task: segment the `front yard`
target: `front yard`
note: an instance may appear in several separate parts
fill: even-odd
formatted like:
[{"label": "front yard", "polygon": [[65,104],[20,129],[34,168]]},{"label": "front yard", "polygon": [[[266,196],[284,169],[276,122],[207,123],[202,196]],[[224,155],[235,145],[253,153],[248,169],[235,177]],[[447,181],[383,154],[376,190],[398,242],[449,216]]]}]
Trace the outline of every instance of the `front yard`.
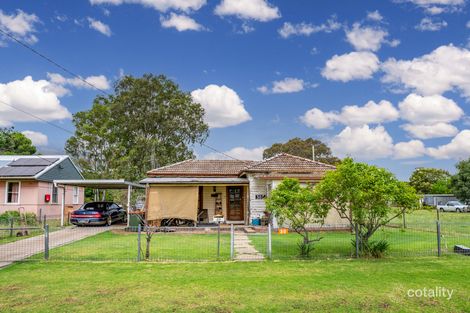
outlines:
[{"label": "front yard", "polygon": [[[433,257],[412,259],[295,261],[248,263],[179,263],[175,264],[137,263],[104,263],[52,262],[22,263],[0,270],[0,312],[96,312],[221,312],[445,312],[468,312],[470,308],[470,296],[468,292],[469,258],[455,256],[438,259]],[[409,289],[437,288],[442,287],[453,290],[452,298],[442,297],[433,298],[419,297],[409,297],[407,293]]]}]

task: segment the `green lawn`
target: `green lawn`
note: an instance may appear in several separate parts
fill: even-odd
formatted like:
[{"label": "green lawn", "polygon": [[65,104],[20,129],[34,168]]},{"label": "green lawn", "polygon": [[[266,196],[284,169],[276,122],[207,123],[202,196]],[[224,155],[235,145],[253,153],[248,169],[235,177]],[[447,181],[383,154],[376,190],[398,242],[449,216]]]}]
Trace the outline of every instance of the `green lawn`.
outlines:
[{"label": "green lawn", "polygon": [[[359,260],[285,261],[281,262],[237,263],[110,263],[46,262],[20,263],[0,270],[0,312],[199,312],[443,312],[470,312],[470,298],[468,283],[470,258],[461,256],[440,258],[428,257],[413,259]],[[435,288],[442,287],[453,290],[452,298],[419,298],[406,296],[409,289]]]},{"label": "green lawn", "polygon": [[[150,261],[195,261],[202,260],[207,261],[228,260],[230,257],[230,234],[221,234],[220,257],[217,258],[217,234],[197,234],[155,233],[152,238],[150,248]],[[137,233],[132,233],[108,231],[103,233],[81,240],[71,244],[50,250],[50,260],[76,260],[99,261],[136,261],[138,252]],[[142,254],[145,250],[145,234],[142,233],[141,240]],[[41,254],[32,258],[42,258]]]}]

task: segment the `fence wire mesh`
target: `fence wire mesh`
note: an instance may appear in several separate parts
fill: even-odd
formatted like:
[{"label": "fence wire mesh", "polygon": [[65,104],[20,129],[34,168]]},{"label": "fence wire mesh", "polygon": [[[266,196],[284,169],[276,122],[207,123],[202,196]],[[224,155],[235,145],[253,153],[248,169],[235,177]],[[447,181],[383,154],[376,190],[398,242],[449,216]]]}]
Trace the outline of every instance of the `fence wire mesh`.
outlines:
[{"label": "fence wire mesh", "polygon": [[[161,262],[174,262],[246,260],[270,260],[352,258],[356,257],[355,234],[349,225],[337,225],[333,227],[312,229],[308,232],[308,240],[312,240],[311,249],[306,253],[301,252],[306,233],[299,234],[292,230],[280,229],[271,230],[267,227],[253,226],[232,226],[228,225],[204,227],[139,227],[127,227],[123,225],[115,225],[108,227],[49,227],[47,234],[41,224],[34,226],[22,226],[6,227],[0,224],[0,262],[27,260],[42,260],[46,258],[46,240],[48,236],[48,259],[62,261],[106,261],[133,262],[138,261]],[[440,231],[439,236],[436,222],[416,222],[405,226],[395,223],[382,227],[370,238],[369,242],[387,241],[388,247],[383,257],[410,257],[465,254],[465,247],[470,247],[470,222],[446,222],[440,222]],[[370,257],[361,253],[358,257]]]}]

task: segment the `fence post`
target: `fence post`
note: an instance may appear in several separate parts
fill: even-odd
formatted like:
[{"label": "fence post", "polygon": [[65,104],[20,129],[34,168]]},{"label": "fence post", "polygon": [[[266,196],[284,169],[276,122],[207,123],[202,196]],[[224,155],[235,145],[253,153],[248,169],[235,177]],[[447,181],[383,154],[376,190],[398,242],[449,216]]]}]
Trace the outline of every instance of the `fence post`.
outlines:
[{"label": "fence post", "polygon": [[42,208],[39,208],[39,216],[37,216],[37,222],[40,223],[41,223],[42,217]]},{"label": "fence post", "polygon": [[47,219],[46,214],[44,214],[43,217],[43,227],[45,230]]},{"label": "fence post", "polygon": [[140,262],[141,260],[141,225],[139,222],[138,227],[138,236],[137,240],[138,244],[137,255],[137,262]]},{"label": "fence post", "polygon": [[359,258],[360,251],[359,250],[359,245],[360,245],[359,241],[358,226],[356,222],[355,227],[355,242],[356,240],[355,245],[356,249],[355,254],[356,252],[356,258]]},{"label": "fence post", "polygon": [[440,221],[436,221],[437,229],[437,243],[438,253],[438,257],[442,256],[441,255],[441,228]]},{"label": "fence post", "polygon": [[44,230],[44,244],[45,242],[44,251],[44,256],[45,260],[48,260],[49,258],[49,225],[45,225]]},{"label": "fence post", "polygon": [[219,260],[220,256],[220,222],[218,222],[218,235],[217,250],[217,257]]},{"label": "fence post", "polygon": [[12,218],[10,218],[10,237],[13,237],[13,233],[14,219]]},{"label": "fence post", "polygon": [[268,223],[268,245],[267,254],[269,259],[273,258],[272,257],[272,236],[271,223]]},{"label": "fence post", "polygon": [[230,244],[230,257],[232,261],[234,258],[234,224],[231,224],[231,229],[230,233],[231,231]]}]

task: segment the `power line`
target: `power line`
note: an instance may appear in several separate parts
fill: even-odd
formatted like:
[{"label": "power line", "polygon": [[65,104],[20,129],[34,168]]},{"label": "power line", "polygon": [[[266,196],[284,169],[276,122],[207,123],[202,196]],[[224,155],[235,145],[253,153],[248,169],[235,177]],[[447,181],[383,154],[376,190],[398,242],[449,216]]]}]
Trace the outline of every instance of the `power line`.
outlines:
[{"label": "power line", "polygon": [[[96,90],[106,95],[111,96],[111,94],[104,90],[98,87],[84,79],[79,75],[68,69],[57,62],[53,60],[49,57],[38,51],[23,41],[17,38],[10,33],[5,31],[0,28],[0,32],[14,41],[25,48],[57,67],[68,74],[75,77]],[[74,132],[73,132],[58,125],[54,123],[48,121],[33,114],[20,109],[13,106],[2,101],[0,102],[12,108],[48,124],[64,131],[75,136]],[[204,143],[199,144],[211,150],[234,160],[240,160]]]}]

